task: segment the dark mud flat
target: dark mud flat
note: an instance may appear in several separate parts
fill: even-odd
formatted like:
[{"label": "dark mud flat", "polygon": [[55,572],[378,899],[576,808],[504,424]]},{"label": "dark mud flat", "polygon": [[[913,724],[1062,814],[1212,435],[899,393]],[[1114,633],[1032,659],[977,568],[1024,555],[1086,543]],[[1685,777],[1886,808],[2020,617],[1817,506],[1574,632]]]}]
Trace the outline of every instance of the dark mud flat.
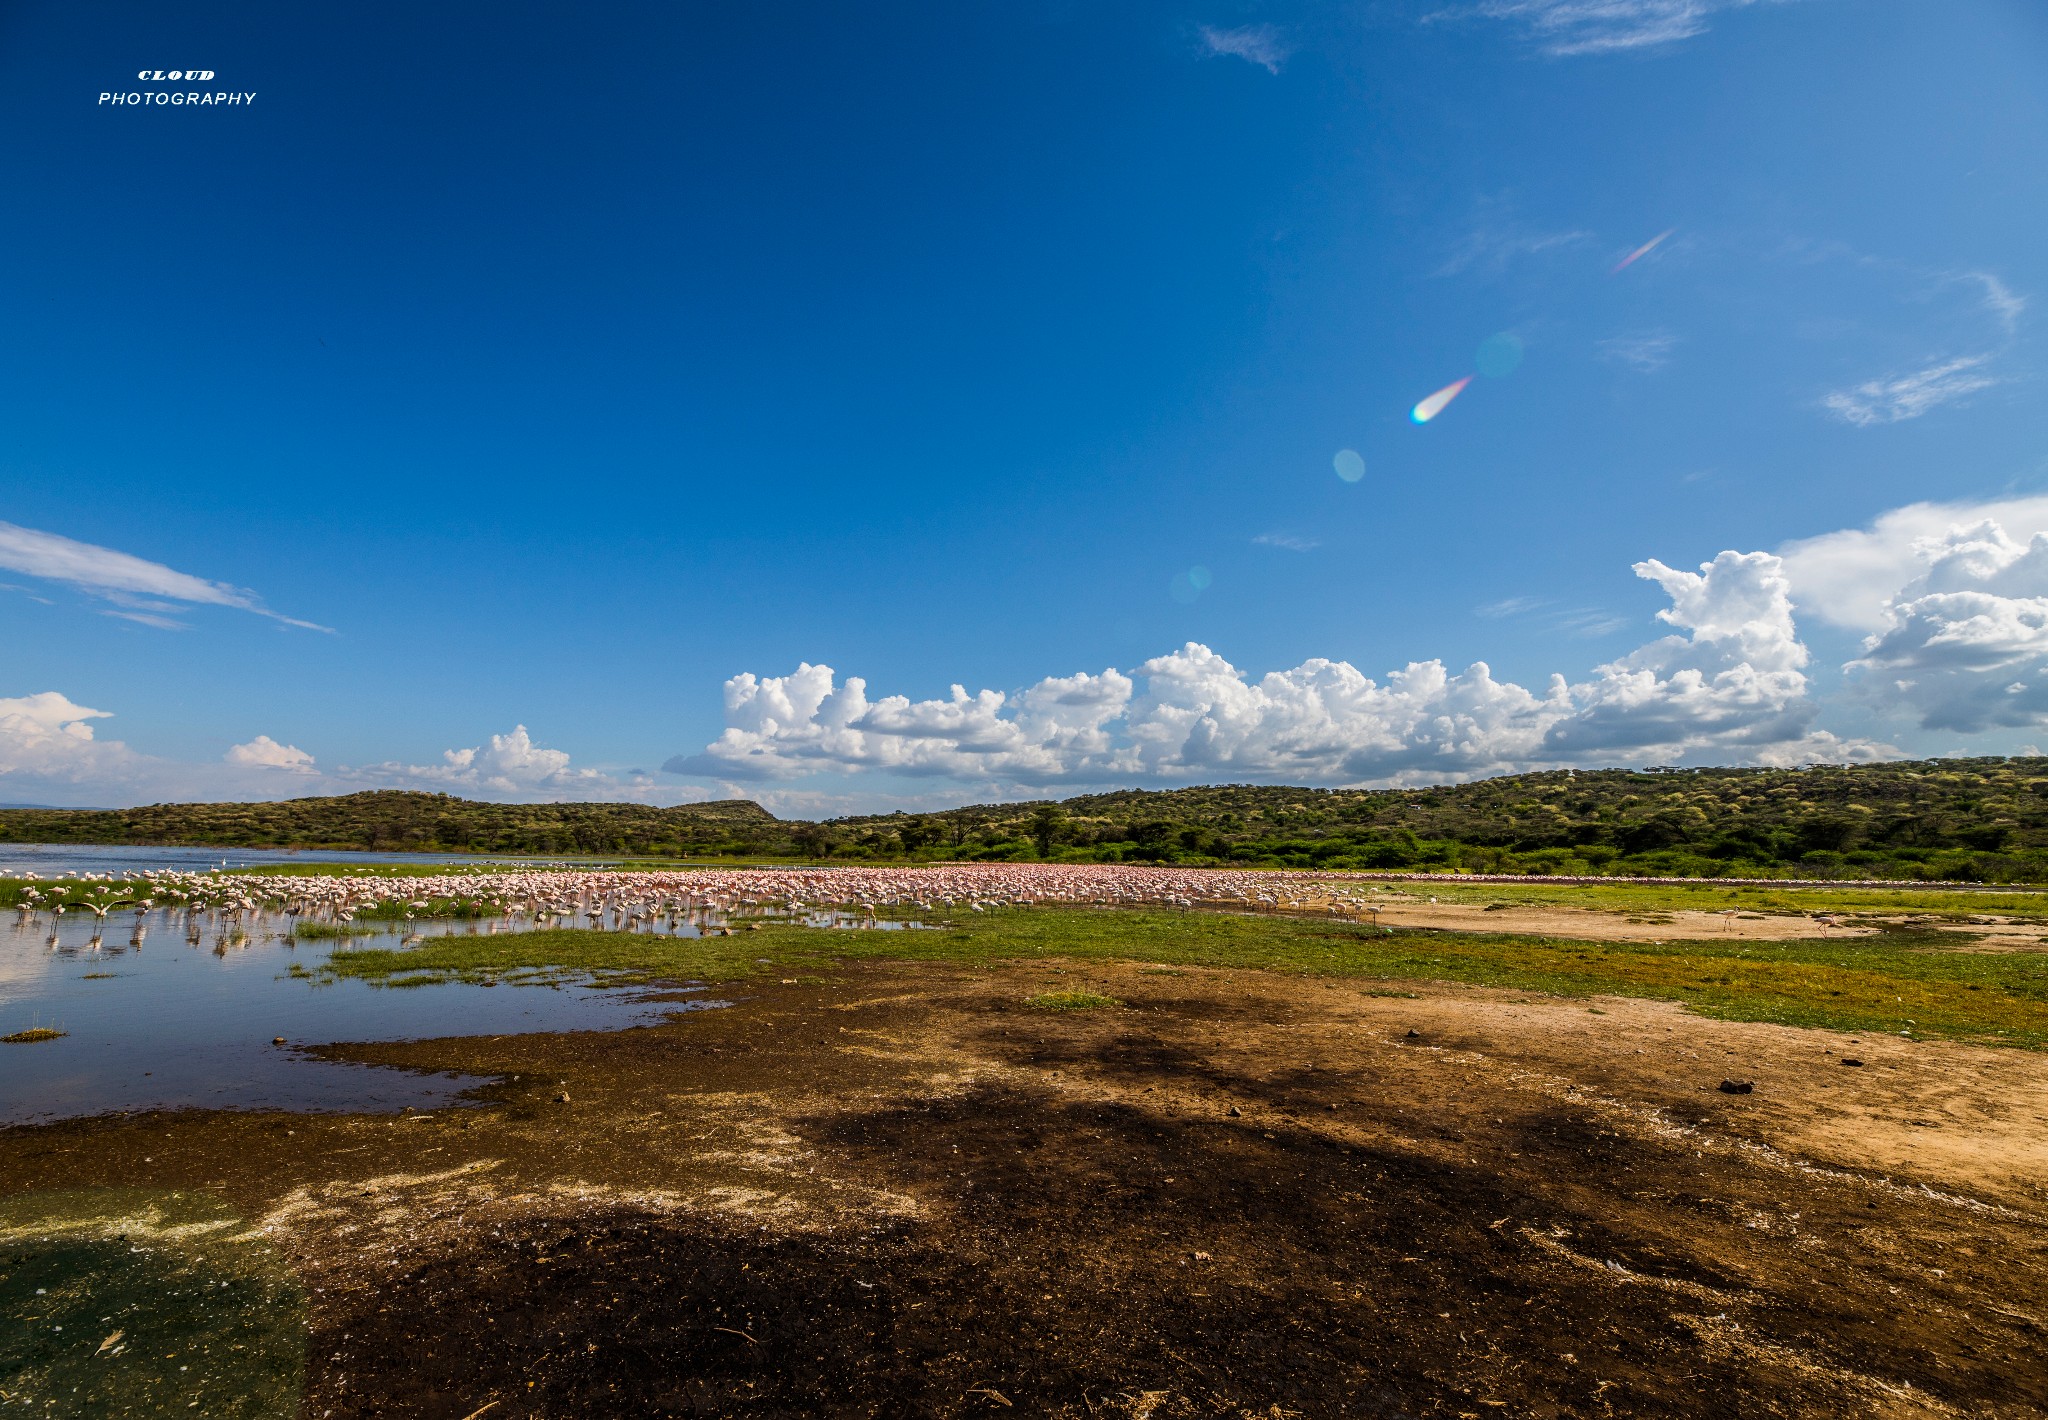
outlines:
[{"label": "dark mud flat", "polygon": [[[233,1207],[291,1266],[308,1299],[307,1416],[815,1415],[1303,1416],[2028,1416],[2048,1413],[2048,1377],[2038,1363],[2048,1305],[2043,1059],[2019,1052],[1868,1039],[1851,1046],[1825,1033],[1704,1021],[1653,1003],[1555,1001],[1465,990],[1388,1000],[1341,981],[1135,968],[965,970],[873,964],[820,986],[767,985],[729,1010],[630,1031],[335,1048],[344,1058],[494,1077],[486,1107],[393,1117],[191,1114],[13,1129],[0,1136],[0,1193],[102,1186],[202,1192]],[[1045,1014],[1022,1004],[1033,993],[1083,987],[1122,999],[1117,1009]],[[1727,1075],[1757,1082],[1750,1096],[1719,1092]]]}]

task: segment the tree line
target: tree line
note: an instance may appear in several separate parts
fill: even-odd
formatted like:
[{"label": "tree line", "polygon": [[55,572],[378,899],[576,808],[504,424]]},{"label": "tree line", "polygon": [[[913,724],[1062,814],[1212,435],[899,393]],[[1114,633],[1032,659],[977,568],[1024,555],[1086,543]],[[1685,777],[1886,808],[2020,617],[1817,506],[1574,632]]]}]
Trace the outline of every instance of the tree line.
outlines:
[{"label": "tree line", "polygon": [[0,841],[201,845],[707,859],[778,858],[872,861],[1039,861],[1237,864],[1272,867],[1685,876],[1917,877],[1992,881],[2048,881],[2048,758],[1976,758],[1797,768],[1709,768],[1538,772],[1436,787],[1368,791],[1235,784],[1106,794],[817,821],[781,820],[747,799],[661,808],[619,803],[496,804],[407,791],[384,791],[253,804],[182,804],[119,810],[0,809]]}]

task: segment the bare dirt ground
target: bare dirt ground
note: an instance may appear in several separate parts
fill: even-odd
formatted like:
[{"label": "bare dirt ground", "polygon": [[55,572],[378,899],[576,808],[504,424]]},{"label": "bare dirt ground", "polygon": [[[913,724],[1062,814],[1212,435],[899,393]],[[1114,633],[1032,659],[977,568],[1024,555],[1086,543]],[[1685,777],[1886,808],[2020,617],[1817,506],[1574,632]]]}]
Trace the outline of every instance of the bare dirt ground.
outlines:
[{"label": "bare dirt ground", "polygon": [[1395,928],[1428,928],[1464,932],[1497,932],[1608,941],[1715,941],[1821,939],[1869,936],[1888,926],[1917,926],[1969,935],[1970,942],[1956,950],[1995,952],[2048,950],[2048,923],[1986,916],[1965,924],[1912,913],[1803,914],[1730,910],[1709,912],[1689,910],[1627,912],[1560,905],[1500,905],[1435,903],[1425,897],[1405,898],[1388,895],[1376,913],[1345,912],[1345,916]]},{"label": "bare dirt ground", "polygon": [[1685,911],[1626,913],[1568,906],[1524,905],[1493,907],[1477,904],[1433,903],[1425,900],[1388,899],[1377,914],[1365,913],[1360,919],[1395,928],[1433,928],[1465,932],[1493,932],[1565,937],[1584,940],[1647,941],[1696,940],[1785,940],[1870,935],[1880,929],[1873,924],[1845,919],[1832,925],[1809,915]]},{"label": "bare dirt ground", "polygon": [[1970,940],[1949,949],[1958,951],[1995,952],[2041,951],[2048,950],[2048,924],[2008,921],[1999,921],[1987,932],[1982,925],[1928,924],[1942,930],[1970,935]]},{"label": "bare dirt ground", "polygon": [[[844,967],[829,984],[752,987],[735,1007],[636,1031],[335,1048],[342,1058],[499,1076],[484,1107],[396,1117],[187,1114],[0,1132],[0,1194],[104,1185],[209,1191],[269,1229],[310,1289],[309,1416],[815,1416],[2032,1416],[2048,1413],[2048,1059],[2032,1054],[1701,1020],[1659,1003],[1570,1001],[1455,988],[1379,994],[1348,981],[1135,966],[969,970],[878,963]],[[1052,1014],[1025,1007],[1032,993],[1082,986],[1121,998],[1122,1008]]]}]

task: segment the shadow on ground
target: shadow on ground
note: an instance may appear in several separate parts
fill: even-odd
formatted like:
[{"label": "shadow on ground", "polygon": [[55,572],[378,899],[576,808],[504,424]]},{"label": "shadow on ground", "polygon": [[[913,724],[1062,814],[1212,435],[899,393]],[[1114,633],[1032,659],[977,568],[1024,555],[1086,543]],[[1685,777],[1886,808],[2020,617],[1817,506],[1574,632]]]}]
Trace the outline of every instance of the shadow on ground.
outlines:
[{"label": "shadow on ground", "polygon": [[[2048,1385],[2015,1372],[2025,1328],[1949,1314],[1890,1259],[1874,1218],[1902,1205],[1855,1189],[1803,1186],[1608,1128],[1594,1111],[1556,1106],[1495,1122],[1392,1128],[1384,1103],[1359,1103],[1362,1081],[1319,1072],[1255,1082],[1273,1108],[1209,1118],[994,1086],[810,1120],[802,1126],[823,1155],[928,1201],[927,1217],[853,1233],[795,1235],[628,1211],[508,1231],[385,1283],[372,1306],[330,1319],[316,1346],[311,1413],[465,1415],[495,1400],[506,1414],[941,1416],[974,1413],[1184,1416],[1775,1415],[2040,1413]],[[1196,1066],[1126,1038],[1066,1049],[1065,1064],[1115,1075]],[[1280,1109],[1342,1118],[1342,1136]],[[1903,1281],[1917,1288],[1909,1309],[1888,1291]],[[1458,1156],[1467,1150],[1509,1163],[1506,1171]]]}]

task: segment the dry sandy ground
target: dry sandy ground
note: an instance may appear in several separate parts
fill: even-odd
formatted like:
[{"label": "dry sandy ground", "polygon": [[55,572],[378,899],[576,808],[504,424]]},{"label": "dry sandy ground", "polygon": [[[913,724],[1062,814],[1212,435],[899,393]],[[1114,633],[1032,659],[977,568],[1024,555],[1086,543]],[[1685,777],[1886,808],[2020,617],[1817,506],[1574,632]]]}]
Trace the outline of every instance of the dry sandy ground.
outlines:
[{"label": "dry sandy ground", "polygon": [[1876,926],[1846,920],[1833,926],[1806,915],[1680,911],[1630,914],[1566,906],[1521,905],[1492,908],[1477,904],[1455,904],[1389,899],[1377,914],[1365,913],[1360,919],[1395,928],[1434,928],[1467,932],[1494,932],[1567,937],[1584,940],[1631,940],[1758,939],[1779,940],[1868,935],[1878,930]]},{"label": "dry sandy ground", "polygon": [[[399,1117],[192,1114],[0,1132],[0,1194],[101,1184],[207,1190],[268,1227],[313,1290],[308,1416],[830,1415],[1401,1416],[2032,1416],[2048,1413],[2048,1060],[2039,1055],[1698,1020],[1669,1005],[1423,988],[1416,998],[1269,974],[1134,967],[962,969],[865,963],[822,985],[767,984],[726,1010],[623,1033],[454,1040],[336,1050],[346,1058],[498,1075],[484,1107]],[[1022,1004],[1033,992],[1082,986],[1120,997],[1122,1008],[1050,1015]]]},{"label": "dry sandy ground", "polygon": [[1425,897],[1405,898],[1388,895],[1378,913],[1344,914],[1394,928],[1430,928],[1466,932],[1498,932],[1598,940],[1628,941],[1829,939],[1873,935],[1885,925],[1908,925],[1967,934],[1974,940],[1961,950],[2001,952],[2048,950],[2048,923],[1985,916],[1967,924],[1908,914],[1807,914],[1716,911],[1623,912],[1558,905],[1489,906],[1432,902]]},{"label": "dry sandy ground", "polygon": [[2002,921],[1987,932],[1983,926],[1963,926],[1951,924],[1931,924],[1942,930],[1969,934],[1972,940],[1949,949],[1960,951],[1993,952],[2038,951],[2048,950],[2048,924]]}]

